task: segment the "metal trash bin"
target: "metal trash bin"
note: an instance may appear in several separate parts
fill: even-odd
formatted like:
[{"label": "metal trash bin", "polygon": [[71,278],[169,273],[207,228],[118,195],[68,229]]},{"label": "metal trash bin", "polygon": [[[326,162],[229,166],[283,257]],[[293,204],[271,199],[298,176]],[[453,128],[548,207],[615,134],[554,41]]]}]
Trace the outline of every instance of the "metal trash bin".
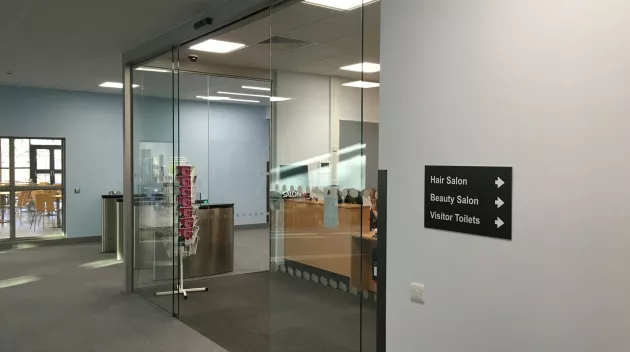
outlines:
[{"label": "metal trash bin", "polygon": [[121,194],[109,194],[107,195],[102,195],[102,210],[101,214],[102,226],[102,253],[107,253],[116,252],[117,244],[117,239],[118,225],[117,220],[118,216],[117,205],[117,200],[123,197]]},{"label": "metal trash bin", "polygon": [[116,219],[117,221],[116,236],[117,245],[116,246],[117,260],[123,260],[123,250],[124,242],[123,235],[124,231],[123,224],[123,215],[124,217],[123,208],[123,197],[117,199],[116,207],[117,211],[117,215]]}]

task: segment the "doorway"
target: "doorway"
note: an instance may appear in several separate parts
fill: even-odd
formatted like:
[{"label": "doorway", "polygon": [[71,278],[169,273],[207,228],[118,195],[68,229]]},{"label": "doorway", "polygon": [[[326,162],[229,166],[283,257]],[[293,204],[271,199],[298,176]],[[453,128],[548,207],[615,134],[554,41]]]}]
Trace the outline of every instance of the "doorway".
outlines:
[{"label": "doorway", "polygon": [[65,170],[64,164],[65,156],[65,138],[40,138],[0,137],[0,240],[11,240],[35,237],[63,237],[65,233],[65,186],[64,182]]},{"label": "doorway", "polygon": [[[380,4],[376,1],[341,10],[304,1],[286,1],[258,11],[241,22],[236,17],[205,36],[188,41],[148,60],[130,61],[126,69],[127,103],[128,144],[145,151],[151,141],[168,143],[168,151],[152,150],[145,155],[126,155],[133,166],[125,171],[134,192],[126,198],[147,196],[146,190],[158,189],[144,171],[147,155],[166,155],[164,159],[195,166],[197,188],[212,202],[234,198],[234,223],[257,216],[267,224],[265,242],[255,247],[266,250],[266,271],[239,275],[223,275],[184,281],[183,286],[208,288],[207,292],[191,294],[186,300],[180,295],[155,298],[156,294],[176,287],[184,275],[178,260],[172,255],[141,268],[138,259],[145,254],[138,253],[127,273],[134,281],[134,290],[231,352],[250,351],[290,352],[299,351],[377,351],[377,308],[382,304],[383,276],[377,276],[384,235],[376,236],[378,226],[376,205],[379,193],[378,160],[378,113]],[[269,106],[266,112],[268,147],[252,146],[244,149],[249,153],[239,154],[240,144],[251,142],[251,123],[233,126],[236,116],[230,121],[215,121],[216,111],[225,106],[238,106],[246,110]],[[145,243],[168,243],[165,252],[177,253],[177,223],[167,231],[149,229]],[[156,282],[153,267],[159,264],[171,270],[164,281]],[[251,156],[261,154],[267,156],[257,173],[245,168],[255,163]],[[212,183],[220,178],[237,183],[227,186]],[[163,166],[159,157],[149,165],[158,165],[158,169],[175,169]],[[133,241],[138,241],[143,229],[135,229]],[[131,219],[137,209],[127,209],[126,216]],[[169,205],[177,206],[176,201],[166,195]]]}]

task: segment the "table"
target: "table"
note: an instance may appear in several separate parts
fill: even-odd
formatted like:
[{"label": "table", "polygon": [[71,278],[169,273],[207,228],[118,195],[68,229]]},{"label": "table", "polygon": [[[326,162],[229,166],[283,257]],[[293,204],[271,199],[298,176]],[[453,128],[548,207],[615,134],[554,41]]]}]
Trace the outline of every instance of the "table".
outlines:
[{"label": "table", "polygon": [[61,228],[60,212],[61,212],[60,206],[60,202],[63,197],[64,196],[57,194],[59,195],[53,195],[53,199],[54,197],[56,204],[57,202],[56,220],[57,222],[56,226],[53,227],[57,228]]}]

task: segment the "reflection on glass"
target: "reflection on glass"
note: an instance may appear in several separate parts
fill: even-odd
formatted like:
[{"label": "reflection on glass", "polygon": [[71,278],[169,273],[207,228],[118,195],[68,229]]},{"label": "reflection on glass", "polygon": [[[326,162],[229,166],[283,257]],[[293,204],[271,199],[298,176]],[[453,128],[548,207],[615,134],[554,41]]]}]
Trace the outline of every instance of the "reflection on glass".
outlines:
[{"label": "reflection on glass", "polygon": [[0,139],[0,167],[5,168],[9,167],[9,139],[5,138],[1,138],[3,139]]},{"label": "reflection on glass", "polygon": [[50,169],[50,150],[46,149],[37,149],[36,156],[37,157],[36,164],[37,169],[42,170]]},{"label": "reflection on glass", "polygon": [[15,139],[14,142],[15,163],[15,167],[30,167],[30,146],[29,139]]},{"label": "reflection on glass", "polygon": [[50,183],[50,174],[48,173],[38,173],[37,176],[37,182],[38,184],[45,183]]},{"label": "reflection on glass", "polygon": [[31,183],[30,178],[30,169],[15,169],[15,179],[16,184],[25,183]]},{"label": "reflection on glass", "polygon": [[9,201],[11,198],[11,192],[5,191],[0,191],[0,239],[5,239],[10,237],[11,225],[10,220],[9,205]]},{"label": "reflection on glass", "polygon": [[31,139],[30,141],[31,145],[61,145],[62,143],[62,141],[58,139]]},{"label": "reflection on glass", "polygon": [[9,169],[0,169],[0,183],[9,183],[10,181],[10,174]]},{"label": "reflection on glass", "polygon": [[55,149],[54,152],[54,168],[57,170],[61,170],[62,168],[62,154],[60,149]]}]

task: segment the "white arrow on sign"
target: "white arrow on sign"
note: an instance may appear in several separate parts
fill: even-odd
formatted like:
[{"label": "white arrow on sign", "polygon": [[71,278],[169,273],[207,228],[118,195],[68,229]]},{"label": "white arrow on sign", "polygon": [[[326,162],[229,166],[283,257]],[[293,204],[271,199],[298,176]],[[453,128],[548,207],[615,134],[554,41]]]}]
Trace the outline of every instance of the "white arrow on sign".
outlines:
[{"label": "white arrow on sign", "polygon": [[501,198],[498,197],[496,201],[495,202],[495,203],[498,209],[499,208],[504,204],[504,203]]},{"label": "white arrow on sign", "polygon": [[497,227],[498,228],[499,228],[504,225],[504,223],[501,219],[497,217],[497,220],[495,220],[495,224]]},{"label": "white arrow on sign", "polygon": [[498,176],[496,181],[495,179],[495,183],[497,186],[497,188],[500,188],[505,182],[500,178]]}]

